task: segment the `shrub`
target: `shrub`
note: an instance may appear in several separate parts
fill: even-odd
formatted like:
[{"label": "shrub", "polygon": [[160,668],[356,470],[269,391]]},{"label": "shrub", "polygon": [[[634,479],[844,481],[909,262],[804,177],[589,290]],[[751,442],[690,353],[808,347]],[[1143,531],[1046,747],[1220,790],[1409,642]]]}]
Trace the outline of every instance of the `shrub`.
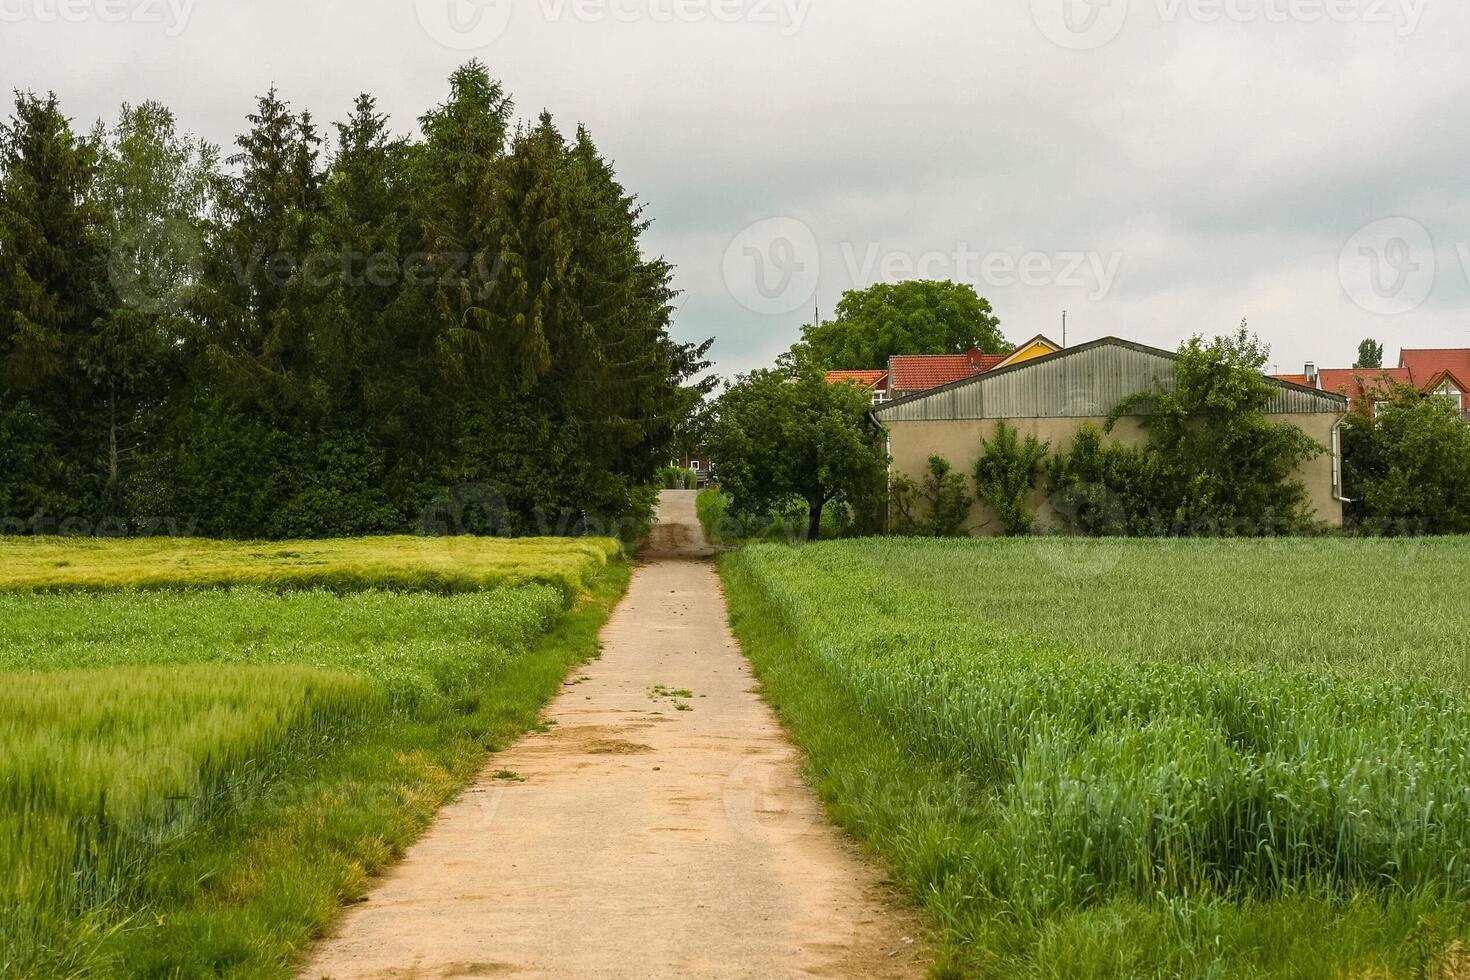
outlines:
[{"label": "shrub", "polygon": [[985,441],[982,455],[976,466],[975,477],[978,498],[994,508],[1003,532],[1009,536],[1029,534],[1034,530],[1035,516],[1027,507],[1026,499],[1034,487],[1050,444],[1042,443],[1032,434],[1021,440],[1017,431],[1002,421],[997,423],[995,439]]},{"label": "shrub", "polygon": [[953,471],[948,461],[938,455],[929,457],[928,471],[921,485],[902,475],[894,478],[891,491],[894,514],[894,531],[907,536],[952,537],[962,535],[974,499],[967,488],[964,475]]},{"label": "shrub", "polygon": [[674,490],[692,490],[697,488],[698,480],[698,474],[691,470],[672,466],[661,467],[658,473],[658,482],[663,489]]}]

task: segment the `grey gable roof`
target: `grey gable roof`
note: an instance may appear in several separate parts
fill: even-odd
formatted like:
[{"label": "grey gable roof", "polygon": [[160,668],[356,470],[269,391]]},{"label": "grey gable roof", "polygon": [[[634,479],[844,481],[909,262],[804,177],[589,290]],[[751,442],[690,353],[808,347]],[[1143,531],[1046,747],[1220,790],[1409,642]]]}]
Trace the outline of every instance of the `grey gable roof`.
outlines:
[{"label": "grey gable roof", "polygon": [[[1171,385],[1178,354],[1110,336],[1048,355],[1001,368],[890,402],[874,409],[872,416],[880,422],[962,419],[1106,416],[1125,396],[1152,389],[1155,379]],[[1341,413],[1347,411],[1348,400],[1340,395],[1268,377],[1269,384],[1278,389],[1268,411],[1279,414]]]}]

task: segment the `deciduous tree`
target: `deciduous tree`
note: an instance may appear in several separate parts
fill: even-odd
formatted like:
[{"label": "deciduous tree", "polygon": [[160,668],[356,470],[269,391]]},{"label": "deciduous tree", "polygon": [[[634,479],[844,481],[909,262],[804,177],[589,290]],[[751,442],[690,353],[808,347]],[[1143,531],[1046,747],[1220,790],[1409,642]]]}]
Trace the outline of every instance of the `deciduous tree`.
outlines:
[{"label": "deciduous tree", "polygon": [[892,355],[961,354],[977,348],[986,353],[1000,353],[1009,350],[989,302],[978,295],[971,285],[946,281],[915,280],[847,292],[838,304],[835,318],[803,328],[803,338],[786,357],[825,370],[850,369],[885,369]]},{"label": "deciduous tree", "polygon": [[718,403],[718,420],[712,429],[711,448],[717,464],[721,488],[732,497],[732,509],[737,517],[750,518],[767,513],[795,497],[807,506],[809,541],[819,536],[823,508],[837,500],[859,507],[881,490],[887,461],[878,431],[868,420],[871,402],[857,386],[828,384],[819,371],[766,370],[746,375],[725,390]]}]

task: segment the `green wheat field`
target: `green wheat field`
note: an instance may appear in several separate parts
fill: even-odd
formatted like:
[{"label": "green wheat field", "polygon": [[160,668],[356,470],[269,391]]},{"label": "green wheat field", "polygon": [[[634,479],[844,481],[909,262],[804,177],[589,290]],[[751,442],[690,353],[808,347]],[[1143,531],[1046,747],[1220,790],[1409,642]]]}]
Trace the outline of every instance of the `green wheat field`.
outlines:
[{"label": "green wheat field", "polygon": [[417,836],[437,808],[472,777],[487,752],[528,728],[569,667],[595,653],[597,629],[626,582],[627,566],[613,540],[381,539],[256,545],[160,540],[122,542],[0,539],[0,976],[289,976],[292,957],[366,881]]},{"label": "green wheat field", "polygon": [[812,776],[837,820],[868,842],[941,926],[941,973],[995,977],[1459,977],[1470,971],[1470,700],[1470,607],[1455,576],[1470,555],[1466,540],[1082,541],[1042,538],[1016,541],[870,541],[746,548],[721,560],[738,633],[784,721],[811,757]]}]

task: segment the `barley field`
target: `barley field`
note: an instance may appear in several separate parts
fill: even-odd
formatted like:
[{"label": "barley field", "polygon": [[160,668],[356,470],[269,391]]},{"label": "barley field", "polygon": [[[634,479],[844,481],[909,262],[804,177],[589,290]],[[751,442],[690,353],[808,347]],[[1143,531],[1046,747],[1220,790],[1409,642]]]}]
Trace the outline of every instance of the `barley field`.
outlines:
[{"label": "barley field", "polygon": [[771,699],[811,756],[815,780],[836,817],[873,845],[943,926],[944,961],[958,974],[993,976],[1459,976],[1470,964],[1462,945],[1470,918],[1470,663],[1470,610],[1447,574],[1470,553],[1467,541],[873,541],[751,547],[722,559],[736,627]]},{"label": "barley field", "polygon": [[292,957],[366,880],[412,840],[493,749],[526,730],[571,665],[594,653],[597,628],[627,579],[615,542],[379,539],[282,545],[8,539],[0,543],[0,952],[1,976],[290,976]]}]

